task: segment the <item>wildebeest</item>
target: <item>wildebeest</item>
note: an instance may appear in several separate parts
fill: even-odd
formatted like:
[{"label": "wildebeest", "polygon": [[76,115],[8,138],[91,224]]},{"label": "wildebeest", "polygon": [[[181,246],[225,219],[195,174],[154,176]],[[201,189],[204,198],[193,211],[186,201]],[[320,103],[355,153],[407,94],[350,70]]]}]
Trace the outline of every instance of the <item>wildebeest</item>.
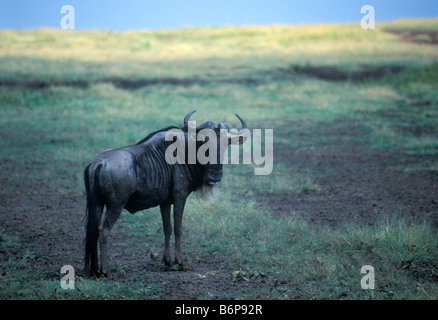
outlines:
[{"label": "wildebeest", "polygon": [[[107,243],[109,233],[124,208],[132,213],[153,207],[160,206],[165,242],[163,261],[168,266],[172,264],[170,256],[169,244],[172,231],[171,220],[171,204],[173,207],[175,246],[175,263],[183,267],[181,248],[182,224],[183,212],[187,197],[193,192],[208,189],[213,192],[222,178],[222,162],[219,154],[222,146],[218,145],[216,149],[218,154],[216,163],[201,164],[198,160],[190,165],[189,162],[170,164],[165,157],[166,150],[173,141],[165,141],[166,132],[179,127],[171,126],[152,133],[134,145],[104,151],[89,163],[84,172],[84,180],[87,198],[87,202],[85,226],[86,230],[85,241],[85,270],[89,272],[91,276],[107,275],[108,270]],[[187,141],[189,132],[199,132],[203,129],[212,129],[217,136],[216,142],[220,144],[220,130],[225,129],[230,131],[230,127],[225,123],[219,123],[217,129],[212,121],[208,121],[193,128],[189,119],[195,110],[184,117],[184,126],[180,129]],[[247,126],[245,121],[236,114],[243,127],[237,132],[238,136]],[[98,264],[98,243],[100,250],[100,271]],[[196,141],[196,152],[203,142]],[[232,138],[228,138],[227,144],[231,143]],[[239,138],[239,144],[245,139]]]}]

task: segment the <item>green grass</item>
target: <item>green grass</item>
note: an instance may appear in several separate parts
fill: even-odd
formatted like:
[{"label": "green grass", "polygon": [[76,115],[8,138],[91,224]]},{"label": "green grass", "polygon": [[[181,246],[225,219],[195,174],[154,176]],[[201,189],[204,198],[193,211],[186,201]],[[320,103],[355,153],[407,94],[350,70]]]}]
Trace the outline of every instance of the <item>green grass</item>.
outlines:
[{"label": "green grass", "polygon": [[[411,292],[403,287],[410,288],[412,284],[407,271],[402,268],[408,263],[433,263],[436,256],[437,241],[434,230],[425,225],[411,225],[401,220],[380,219],[373,227],[351,225],[347,224],[337,229],[321,226],[313,226],[295,217],[273,219],[268,211],[253,210],[251,202],[243,207],[236,207],[237,202],[230,201],[227,207],[214,210],[218,206],[214,204],[202,210],[198,208],[189,214],[189,218],[198,223],[189,224],[196,230],[191,235],[203,235],[202,239],[195,239],[219,256],[227,254],[230,259],[226,263],[235,270],[244,269],[250,274],[273,275],[278,281],[285,280],[292,281],[294,289],[289,286],[283,298],[301,291],[307,294],[306,298],[322,299],[326,298],[335,299],[366,299],[370,298],[383,299],[398,299],[419,297],[437,299],[436,284],[419,281],[419,286]],[[358,285],[361,277],[360,267],[367,264],[376,266],[377,289],[372,294],[364,290]],[[434,268],[421,271],[426,275],[433,277]],[[194,214],[201,211],[202,219]]]},{"label": "green grass", "polygon": [[[322,225],[313,225],[293,215],[275,219],[268,210],[259,209],[249,195],[243,200],[234,193],[222,192],[219,200],[208,203],[190,199],[185,212],[185,225],[184,242],[185,250],[190,256],[195,257],[206,253],[217,257],[230,271],[230,277],[236,281],[249,281],[254,277],[263,277],[275,283],[289,283],[279,290],[276,299],[286,299],[297,296],[306,299],[437,299],[437,284],[432,280],[436,275],[436,252],[438,245],[436,230],[424,223],[413,223],[405,220],[394,214],[384,214],[371,225],[346,223],[336,228]],[[132,233],[134,242],[136,236],[152,235],[159,239],[161,235],[161,220],[158,212],[141,215],[125,215],[124,219],[129,226],[137,230]],[[361,273],[360,268],[364,265],[371,265],[375,267],[376,281],[376,290],[363,290],[360,286]]]},{"label": "green grass", "polygon": [[[438,151],[436,124],[438,99],[438,54],[435,46],[400,42],[395,35],[383,32],[383,28],[436,28],[437,20],[392,22],[372,31],[364,31],[357,25],[334,25],[204,28],[185,28],[177,30],[127,32],[39,30],[24,31],[0,30],[0,80],[27,81],[79,80],[91,82],[86,89],[65,86],[53,86],[37,90],[21,87],[0,87],[1,196],[83,195],[82,171],[88,161],[103,150],[135,143],[152,131],[173,124],[180,124],[187,111],[198,109],[194,119],[220,121],[239,126],[234,113],[242,114],[252,128],[274,128],[275,148],[309,148],[318,143],[333,142],[334,136],[314,133],[323,128],[343,128],[346,123],[353,123],[359,135],[342,138],[363,143],[368,147],[414,155],[436,155]],[[436,271],[437,251],[436,230],[426,224],[406,221],[393,215],[398,209],[371,225],[347,224],[337,227],[310,224],[295,216],[279,218],[267,209],[257,207],[254,198],[259,194],[277,194],[320,193],[325,189],[314,181],[316,173],[309,169],[304,172],[284,159],[274,160],[274,170],[270,176],[253,176],[254,166],[229,166],[222,182],[220,200],[206,204],[190,198],[185,217],[185,249],[193,255],[204,253],[229,257],[223,262],[238,282],[242,275],[265,277],[294,284],[282,287],[280,298],[302,297],[306,299],[437,299]],[[39,270],[31,272],[28,262],[36,258],[29,252],[22,256],[11,256],[1,262],[0,294],[2,298],[58,299],[115,298],[152,298],[161,288],[142,278],[129,283],[104,280],[78,279],[76,292],[61,291],[56,280],[60,275]],[[312,66],[330,66],[346,72],[354,72],[366,66],[383,67],[403,65],[402,73],[364,82],[329,82],[303,75],[289,76],[286,71],[291,65]],[[204,81],[186,86],[175,86],[163,83],[134,90],[123,90],[106,81],[112,78],[141,79],[199,79]],[[146,233],[162,237],[159,213],[123,217],[131,228],[132,241]],[[376,267],[376,291],[365,291],[360,288],[360,266],[370,264]],[[394,172],[437,171],[437,161],[429,157],[409,166],[394,166]],[[26,247],[18,238],[2,233],[1,246],[8,249]],[[118,273],[124,273],[124,266],[117,266]],[[247,84],[248,79],[257,81],[258,85]]]}]

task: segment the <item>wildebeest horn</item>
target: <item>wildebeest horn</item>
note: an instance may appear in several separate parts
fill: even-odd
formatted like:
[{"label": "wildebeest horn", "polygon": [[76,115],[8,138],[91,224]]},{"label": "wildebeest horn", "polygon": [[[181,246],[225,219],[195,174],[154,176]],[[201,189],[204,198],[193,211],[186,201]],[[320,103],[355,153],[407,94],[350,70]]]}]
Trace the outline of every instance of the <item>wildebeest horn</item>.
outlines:
[{"label": "wildebeest horn", "polygon": [[[207,121],[202,124],[196,127],[197,128],[191,127],[192,128],[198,130],[209,128],[210,129],[214,129],[215,125],[214,123],[210,121]],[[196,110],[193,110],[185,116],[184,121],[184,127],[188,129],[189,127],[189,119],[194,112],[196,112]]]},{"label": "wildebeest horn", "polygon": [[240,130],[238,131],[235,129],[231,129],[226,123],[222,122],[218,124],[218,128],[221,129],[225,129],[232,130],[235,134],[239,134],[243,129],[247,129],[247,125],[245,121],[237,114],[235,114],[241,122],[242,126]]},{"label": "wildebeest horn", "polygon": [[188,124],[189,118],[190,118],[192,114],[196,112],[196,110],[194,110],[190,112],[185,116],[184,121],[184,127],[188,128]]},{"label": "wildebeest horn", "polygon": [[235,114],[236,116],[240,121],[242,126],[241,129],[237,130],[238,129],[230,129],[228,125],[226,124],[220,123],[225,126],[227,126],[226,127],[231,135],[235,135],[237,137],[229,137],[229,143],[231,143],[235,144],[235,141],[239,141],[238,144],[240,144],[244,143],[247,139],[248,137],[246,132],[247,126],[246,122],[237,114]]},{"label": "wildebeest horn", "polygon": [[247,129],[247,125],[245,121],[237,114],[235,114],[237,118],[241,121],[242,126],[240,130],[239,131],[240,133],[243,129]]}]

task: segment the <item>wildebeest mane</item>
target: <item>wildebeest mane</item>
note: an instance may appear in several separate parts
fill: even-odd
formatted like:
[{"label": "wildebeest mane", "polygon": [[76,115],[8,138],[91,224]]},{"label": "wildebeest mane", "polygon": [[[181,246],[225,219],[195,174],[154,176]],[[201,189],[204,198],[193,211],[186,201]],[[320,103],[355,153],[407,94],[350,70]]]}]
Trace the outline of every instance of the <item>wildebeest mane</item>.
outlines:
[{"label": "wildebeest mane", "polygon": [[145,138],[135,144],[137,145],[141,144],[147,141],[152,138],[155,134],[166,131],[173,129],[181,129],[177,126],[171,126],[164,128],[151,133],[145,137]]},{"label": "wildebeest mane", "polygon": [[[198,200],[209,201],[214,200],[218,197],[219,193],[219,190],[216,185],[209,185],[202,181],[200,185],[197,187],[195,191],[196,191]],[[172,129],[179,129],[185,131],[189,130],[188,129],[188,128],[184,126],[178,127],[180,126],[171,126],[164,128],[151,133],[148,135],[143,139],[137,143],[135,144],[138,145],[144,143],[150,139],[155,135],[161,132],[165,132]]]}]

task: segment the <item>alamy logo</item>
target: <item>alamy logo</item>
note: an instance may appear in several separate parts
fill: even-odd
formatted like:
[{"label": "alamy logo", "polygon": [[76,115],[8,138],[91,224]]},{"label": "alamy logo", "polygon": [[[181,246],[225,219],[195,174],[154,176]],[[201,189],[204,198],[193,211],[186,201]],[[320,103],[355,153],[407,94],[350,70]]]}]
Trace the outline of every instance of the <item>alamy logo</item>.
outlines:
[{"label": "alamy logo", "polygon": [[61,14],[65,14],[61,19],[60,23],[60,27],[63,29],[75,29],[75,11],[73,6],[69,5],[63,5],[60,11]]},{"label": "alamy logo", "polygon": [[165,159],[168,164],[191,164],[200,163],[201,165],[210,164],[240,164],[240,150],[239,145],[243,143],[242,164],[255,164],[263,167],[258,167],[254,168],[254,175],[268,175],[272,172],[273,166],[273,129],[264,129],[264,155],[262,155],[262,129],[252,129],[252,135],[250,130],[246,128],[238,131],[234,129],[224,128],[218,130],[207,128],[197,131],[196,121],[189,121],[188,131],[186,132],[180,129],[172,129],[167,131],[165,137],[166,141],[174,142],[168,146],[165,153]]},{"label": "alamy logo", "polygon": [[375,274],[373,266],[369,265],[363,265],[361,269],[361,274],[365,274],[361,279],[361,288],[365,290],[370,289],[375,289]]},{"label": "alamy logo", "polygon": [[74,268],[70,265],[64,265],[61,269],[60,273],[62,274],[67,273],[65,276],[63,276],[60,282],[61,288],[66,290],[67,289],[75,289],[75,273]]},{"label": "alamy logo", "polygon": [[362,18],[360,23],[363,30],[364,29],[375,29],[375,11],[373,6],[369,5],[365,5],[361,7],[361,11],[359,11],[363,14],[365,14]]}]

